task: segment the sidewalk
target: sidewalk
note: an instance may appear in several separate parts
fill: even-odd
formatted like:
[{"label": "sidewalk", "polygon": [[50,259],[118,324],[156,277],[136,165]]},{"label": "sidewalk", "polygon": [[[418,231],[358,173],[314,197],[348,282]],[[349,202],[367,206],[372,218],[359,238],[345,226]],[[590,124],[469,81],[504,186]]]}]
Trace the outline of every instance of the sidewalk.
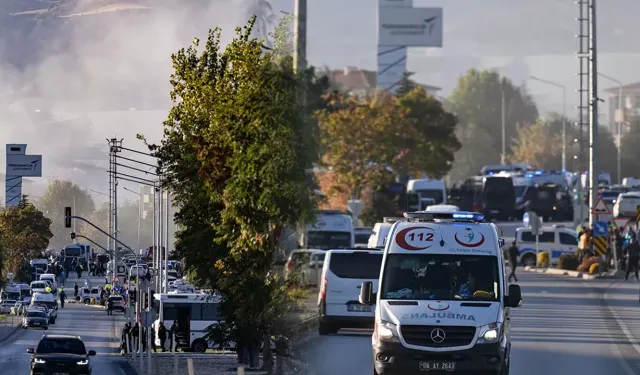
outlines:
[{"label": "sidewalk", "polygon": [[0,344],[5,340],[18,329],[18,326],[21,322],[21,317],[19,316],[6,314],[2,314],[0,317]]}]

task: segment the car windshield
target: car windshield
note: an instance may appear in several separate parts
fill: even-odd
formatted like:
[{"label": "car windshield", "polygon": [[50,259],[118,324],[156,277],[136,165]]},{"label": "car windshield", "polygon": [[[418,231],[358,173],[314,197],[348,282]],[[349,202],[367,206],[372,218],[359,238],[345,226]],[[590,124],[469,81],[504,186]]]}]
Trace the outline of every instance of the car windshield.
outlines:
[{"label": "car windshield", "polygon": [[39,354],[66,354],[85,355],[87,354],[86,349],[82,341],[78,339],[66,338],[54,339],[50,338],[46,338],[41,340],[37,348],[36,353]]},{"label": "car windshield", "polygon": [[27,317],[32,318],[46,318],[46,314],[44,312],[36,311],[30,311],[27,313]]},{"label": "car windshield", "polygon": [[370,233],[357,233],[359,234],[355,234],[355,243],[359,243],[364,244],[368,243],[369,237],[370,237]]},{"label": "car windshield", "polygon": [[46,284],[43,282],[40,282],[36,283],[32,283],[31,286],[32,289],[42,289],[46,288]]},{"label": "car windshield", "polygon": [[499,301],[500,287],[498,265],[498,258],[493,256],[454,255],[442,254],[389,254],[384,265],[384,275],[381,290],[381,299],[441,300],[472,300]]},{"label": "car windshield", "polygon": [[351,232],[326,231],[307,231],[307,248],[312,249],[335,249],[351,247]]}]

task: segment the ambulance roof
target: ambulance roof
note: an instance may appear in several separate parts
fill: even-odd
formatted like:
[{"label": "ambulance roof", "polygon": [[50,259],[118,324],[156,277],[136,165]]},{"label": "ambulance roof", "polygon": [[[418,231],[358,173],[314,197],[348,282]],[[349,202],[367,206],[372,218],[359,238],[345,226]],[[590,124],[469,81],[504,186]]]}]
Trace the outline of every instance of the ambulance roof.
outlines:
[{"label": "ambulance roof", "polygon": [[483,214],[467,212],[426,212],[405,213],[406,220],[397,222],[389,235],[394,239],[387,244],[387,253],[414,253],[470,255],[498,255],[500,251],[497,231],[495,225],[481,222],[484,218]]}]

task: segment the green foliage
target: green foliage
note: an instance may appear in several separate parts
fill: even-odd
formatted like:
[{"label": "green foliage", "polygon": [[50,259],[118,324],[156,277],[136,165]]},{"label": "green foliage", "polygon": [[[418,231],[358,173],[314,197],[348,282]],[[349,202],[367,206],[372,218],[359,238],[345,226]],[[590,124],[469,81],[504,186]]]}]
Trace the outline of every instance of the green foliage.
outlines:
[{"label": "green foliage", "polygon": [[369,199],[365,200],[365,205],[359,218],[363,221],[364,225],[371,228],[375,223],[380,222],[382,218],[396,216],[397,207],[402,207],[403,205],[393,200],[387,195],[379,191],[374,191]]},{"label": "green foliage", "polygon": [[483,165],[500,163],[501,146],[501,135],[502,92],[505,99],[505,122],[507,146],[507,153],[510,147],[510,140],[516,137],[517,126],[532,124],[538,119],[538,110],[532,98],[524,87],[517,87],[512,82],[493,71],[480,71],[471,68],[467,73],[460,78],[457,86],[450,96],[449,101],[450,110],[458,117],[460,124],[457,130],[458,138],[463,146],[455,155],[456,162],[450,175],[455,179],[460,179],[472,175],[477,174]]},{"label": "green foliage", "polygon": [[576,271],[580,263],[577,256],[573,254],[563,254],[559,257],[557,265],[558,270],[559,269]]},{"label": "green foliage", "polygon": [[[95,204],[90,194],[69,180],[55,180],[47,185],[47,189],[44,194],[38,201],[38,206],[52,222],[51,228],[53,235],[51,245],[58,249],[71,242],[69,234],[72,230],[64,227],[64,207],[74,207],[73,212],[74,215],[89,218],[95,210]],[[76,221],[75,225],[78,232],[82,231],[84,224],[80,221]]]},{"label": "green foliage", "polygon": [[40,257],[43,251],[47,249],[50,240],[53,236],[50,229],[51,221],[31,203],[24,201],[17,207],[9,207],[0,213],[0,233],[2,233],[2,247],[3,273],[18,273],[21,267],[31,259]]},{"label": "green foliage", "polygon": [[201,52],[198,39],[190,48],[182,49],[172,56],[174,71],[171,80],[174,105],[164,126],[164,137],[160,146],[151,146],[152,151],[159,157],[167,178],[166,184],[174,196],[179,211],[175,219],[181,227],[178,235],[177,251],[184,255],[191,274],[194,268],[200,281],[205,282],[225,296],[220,308],[235,342],[243,343],[262,339],[262,333],[275,330],[277,320],[282,318],[276,305],[282,302],[284,287],[271,272],[277,242],[274,234],[277,228],[298,222],[301,216],[311,215],[311,201],[305,172],[312,167],[307,151],[304,122],[296,95],[299,91],[299,80],[288,66],[278,62],[272,52],[265,52],[260,41],[251,37],[255,17],[244,28],[236,30],[236,38],[223,50],[220,44],[220,29],[212,30]]},{"label": "green foliage", "polygon": [[403,77],[398,86],[398,87],[395,92],[397,96],[403,96],[407,94],[413,90],[417,87],[418,87],[418,84],[413,80],[410,78],[415,74],[412,72],[404,72]]}]

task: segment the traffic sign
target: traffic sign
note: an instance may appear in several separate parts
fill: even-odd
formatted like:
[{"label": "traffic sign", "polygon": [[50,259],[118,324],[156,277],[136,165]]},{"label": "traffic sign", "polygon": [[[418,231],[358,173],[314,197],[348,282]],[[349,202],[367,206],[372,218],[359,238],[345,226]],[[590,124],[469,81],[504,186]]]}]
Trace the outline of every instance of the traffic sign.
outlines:
[{"label": "traffic sign", "polygon": [[607,214],[611,214],[611,213],[606,204],[602,198],[603,197],[599,197],[598,201],[596,203],[593,207],[591,211],[591,213],[596,215]]},{"label": "traffic sign", "polygon": [[629,224],[630,220],[631,219],[623,218],[616,218],[612,220],[614,221],[613,222],[616,227],[617,228],[622,229],[624,228]]},{"label": "traffic sign", "polygon": [[152,326],[151,325],[157,320],[157,315],[154,310],[150,310],[146,311],[142,311],[142,326],[147,328]]},{"label": "traffic sign", "polygon": [[594,226],[593,230],[594,236],[604,236],[608,235],[608,226],[607,222],[599,221],[595,223],[594,222]]},{"label": "traffic sign", "polygon": [[523,216],[523,225],[524,227],[528,227],[530,223],[530,219],[529,214],[528,212],[525,212]]},{"label": "traffic sign", "polygon": [[594,236],[593,239],[594,248],[595,252],[599,254],[600,255],[604,255],[607,253],[608,241],[608,237],[604,236]]}]

